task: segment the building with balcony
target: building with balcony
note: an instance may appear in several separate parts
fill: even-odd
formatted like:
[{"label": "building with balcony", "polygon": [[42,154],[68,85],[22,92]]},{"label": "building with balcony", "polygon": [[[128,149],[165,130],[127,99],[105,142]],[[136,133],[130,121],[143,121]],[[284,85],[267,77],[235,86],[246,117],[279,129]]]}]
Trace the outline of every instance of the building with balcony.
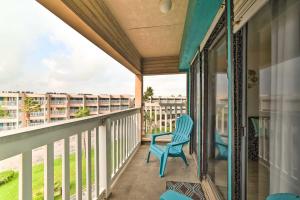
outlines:
[{"label": "building with balcony", "polygon": [[[199,199],[257,200],[290,199],[298,199],[300,192],[300,92],[299,88],[300,66],[300,1],[296,0],[164,0],[139,1],[131,0],[76,1],[72,0],[37,0],[38,2],[120,63],[135,75],[135,108],[103,115],[69,120],[41,126],[5,131],[0,141],[0,161],[18,155],[20,161],[18,181],[18,191],[19,199],[32,199],[32,149],[39,147],[44,147],[44,194],[46,199],[54,199],[54,143],[63,139],[62,158],[62,199],[70,199],[71,194],[76,199],[157,199],[168,189],[190,196],[187,188],[181,190],[175,186],[196,185],[197,189],[195,193]],[[142,96],[143,92],[143,77],[150,75],[172,74],[185,73],[187,77],[186,85],[187,91],[187,113],[192,117],[194,124],[189,144],[183,149],[188,155],[189,167],[183,167],[183,162],[178,159],[168,159],[165,177],[159,178],[159,162],[151,156],[150,163],[145,162],[149,146],[141,143],[146,136],[143,120]],[[19,95],[4,100],[11,108],[18,104]],[[75,137],[75,152],[70,156],[70,137]],[[113,96],[111,107],[115,109],[122,104]],[[70,170],[70,157],[74,157],[76,162]],[[100,101],[107,102],[108,97],[101,97]],[[102,105],[101,109],[106,110],[108,105]],[[165,108],[166,113],[172,111],[170,108]],[[12,127],[16,121],[6,126]],[[82,184],[85,177],[85,188]]]},{"label": "building with balcony", "polygon": [[29,125],[32,126],[38,125],[75,118],[76,113],[81,107],[85,107],[89,109],[91,115],[95,115],[124,110],[133,107],[133,98],[129,95],[107,95],[73,94],[60,94],[56,93],[38,94],[30,92],[2,92],[0,95],[0,107],[7,112],[6,116],[0,118],[0,130],[8,130],[23,127],[25,126],[25,115],[22,111],[23,102],[26,97],[30,97],[40,105],[41,109],[40,111],[30,113],[30,121]]}]

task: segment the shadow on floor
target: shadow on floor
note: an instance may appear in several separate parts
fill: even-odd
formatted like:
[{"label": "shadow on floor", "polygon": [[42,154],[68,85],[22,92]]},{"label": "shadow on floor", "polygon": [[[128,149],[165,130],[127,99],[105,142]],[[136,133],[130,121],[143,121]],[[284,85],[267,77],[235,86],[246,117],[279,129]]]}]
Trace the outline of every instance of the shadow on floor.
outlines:
[{"label": "shadow on floor", "polygon": [[161,194],[165,191],[166,185],[166,181],[174,181],[195,182],[199,182],[197,177],[196,164],[191,155],[188,154],[188,149],[186,145],[185,152],[188,160],[189,166],[185,168],[184,162],[179,158],[169,158],[166,169],[165,173],[165,177],[161,178],[159,176],[159,161],[153,156],[151,156],[150,161],[147,165],[146,160],[146,156],[150,145],[141,145],[137,152],[121,176],[112,190],[112,193],[110,199],[117,200],[133,200],[137,199],[152,200],[158,200]]}]

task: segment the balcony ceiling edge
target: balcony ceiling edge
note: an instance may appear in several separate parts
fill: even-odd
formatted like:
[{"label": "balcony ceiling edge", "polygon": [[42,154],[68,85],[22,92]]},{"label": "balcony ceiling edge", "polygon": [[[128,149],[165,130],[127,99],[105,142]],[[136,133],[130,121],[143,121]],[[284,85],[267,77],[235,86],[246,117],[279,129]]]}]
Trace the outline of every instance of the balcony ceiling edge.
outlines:
[{"label": "balcony ceiling edge", "polygon": [[201,42],[204,38],[208,30],[223,2],[223,0],[190,0],[188,5],[188,9],[185,23],[183,36],[181,45],[180,52],[179,71],[186,71],[189,69],[190,63],[199,48]]},{"label": "balcony ceiling edge", "polygon": [[145,75],[153,75],[172,74],[176,74],[180,73],[178,66],[179,62],[179,57],[177,56],[167,56],[163,57],[159,57],[145,58],[142,60],[142,74]]},{"label": "balcony ceiling edge", "polygon": [[[101,49],[123,65],[132,72],[136,74],[142,74],[141,65],[141,56],[134,46],[120,27],[117,22],[102,1],[98,1],[92,4],[90,1],[73,1],[65,0],[61,1],[45,0],[37,0],[38,2],[50,11],[93,43]],[[90,7],[97,7],[92,12]],[[75,2],[80,4],[82,5],[75,5]]]}]

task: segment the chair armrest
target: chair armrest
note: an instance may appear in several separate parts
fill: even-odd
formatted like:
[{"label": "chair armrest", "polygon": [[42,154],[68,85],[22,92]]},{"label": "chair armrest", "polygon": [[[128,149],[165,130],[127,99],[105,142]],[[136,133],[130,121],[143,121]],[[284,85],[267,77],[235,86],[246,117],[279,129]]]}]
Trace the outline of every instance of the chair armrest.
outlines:
[{"label": "chair armrest", "polygon": [[228,144],[225,144],[216,142],[216,144],[223,146],[227,148],[228,148]]},{"label": "chair armrest", "polygon": [[169,135],[173,133],[171,132],[166,132],[168,133],[164,133],[152,134],[151,137],[151,144],[155,144],[155,141],[156,137],[164,136],[165,135]]},{"label": "chair armrest", "polygon": [[171,147],[172,145],[172,147],[185,144],[189,142],[191,140],[189,139],[187,140],[185,140],[181,142],[172,142],[167,144],[168,147]]}]

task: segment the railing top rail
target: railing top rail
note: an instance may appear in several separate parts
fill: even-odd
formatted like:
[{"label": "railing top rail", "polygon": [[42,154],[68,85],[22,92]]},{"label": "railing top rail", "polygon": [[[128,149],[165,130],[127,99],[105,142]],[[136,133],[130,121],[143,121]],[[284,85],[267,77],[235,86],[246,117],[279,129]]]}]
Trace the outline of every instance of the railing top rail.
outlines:
[{"label": "railing top rail", "polygon": [[119,115],[123,115],[122,116],[135,111],[140,111],[141,108],[133,108],[125,110],[119,111],[104,114],[100,114],[91,116],[61,121],[56,122],[33,127],[28,127],[11,130],[1,132],[0,141],[0,145],[3,143],[8,142],[17,138],[22,137],[25,135],[28,136],[28,133],[30,133],[30,136],[37,134],[41,134],[41,133],[53,131],[70,127],[72,127],[81,123],[98,122],[99,124],[103,122],[104,119],[118,117]]},{"label": "railing top rail", "polygon": [[140,108],[134,108],[126,110],[105,114],[100,114],[95,116],[91,116],[87,117],[56,122],[49,124],[35,126],[5,131],[0,133],[4,135],[0,137],[0,160],[2,160],[36,148],[44,145],[50,143],[69,137],[75,134],[81,133],[88,130],[91,130],[100,125],[104,123],[106,119],[116,120],[123,117],[127,115],[135,114],[140,112]]}]

